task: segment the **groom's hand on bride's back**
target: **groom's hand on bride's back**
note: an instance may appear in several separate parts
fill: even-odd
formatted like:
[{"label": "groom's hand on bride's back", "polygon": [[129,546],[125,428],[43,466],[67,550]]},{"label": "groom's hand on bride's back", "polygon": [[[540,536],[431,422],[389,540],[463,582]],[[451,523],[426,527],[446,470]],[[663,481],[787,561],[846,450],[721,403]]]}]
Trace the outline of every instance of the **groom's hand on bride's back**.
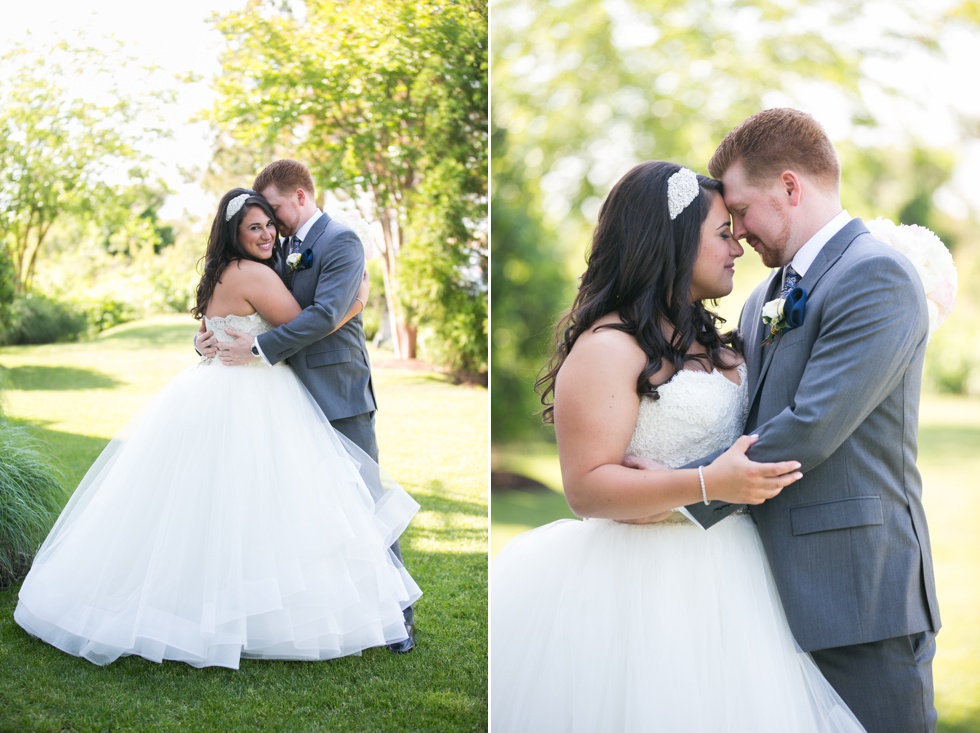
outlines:
[{"label": "groom's hand on bride's back", "polygon": [[257,357],[252,354],[251,349],[253,337],[227,327],[226,334],[233,337],[231,341],[218,344],[218,356],[222,364],[227,366],[242,365],[256,361]]}]

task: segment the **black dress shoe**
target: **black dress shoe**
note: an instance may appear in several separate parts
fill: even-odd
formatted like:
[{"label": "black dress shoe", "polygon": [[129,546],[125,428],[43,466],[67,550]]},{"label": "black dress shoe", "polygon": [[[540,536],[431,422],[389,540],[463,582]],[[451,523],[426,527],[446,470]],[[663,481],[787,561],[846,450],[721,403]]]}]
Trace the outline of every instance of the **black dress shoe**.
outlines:
[{"label": "black dress shoe", "polygon": [[392,652],[401,654],[410,652],[415,647],[414,628],[414,623],[405,624],[408,634],[408,638],[404,640],[387,645],[388,650]]}]

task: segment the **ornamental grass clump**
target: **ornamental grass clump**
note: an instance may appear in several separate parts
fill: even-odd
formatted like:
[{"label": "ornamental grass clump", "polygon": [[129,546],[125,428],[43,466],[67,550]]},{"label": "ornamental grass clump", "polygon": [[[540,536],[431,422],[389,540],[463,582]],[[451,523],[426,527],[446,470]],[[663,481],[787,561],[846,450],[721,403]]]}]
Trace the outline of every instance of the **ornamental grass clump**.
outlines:
[{"label": "ornamental grass clump", "polygon": [[0,418],[0,590],[7,587],[25,576],[41,543],[62,509],[68,495],[61,474],[38,449],[37,444],[25,428],[13,425]]}]

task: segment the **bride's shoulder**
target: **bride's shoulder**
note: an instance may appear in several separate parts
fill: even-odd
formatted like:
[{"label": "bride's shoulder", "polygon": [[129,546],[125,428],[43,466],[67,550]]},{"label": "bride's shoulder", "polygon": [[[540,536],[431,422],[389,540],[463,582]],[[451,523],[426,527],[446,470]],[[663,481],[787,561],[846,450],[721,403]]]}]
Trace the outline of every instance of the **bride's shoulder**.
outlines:
[{"label": "bride's shoulder", "polygon": [[638,373],[646,363],[646,355],[633,335],[615,326],[623,323],[617,314],[610,314],[599,319],[577,338],[568,355],[565,362],[581,363],[591,370],[598,369],[631,370],[634,366]]},{"label": "bride's shoulder", "polygon": [[277,277],[275,271],[266,263],[244,258],[233,260],[227,266],[226,271],[230,273],[238,272],[239,273],[268,273]]},{"label": "bride's shoulder", "polygon": [[251,284],[256,284],[264,287],[267,283],[273,280],[279,281],[279,277],[275,270],[264,263],[244,258],[230,262],[222,274],[221,279],[237,286],[247,286]]},{"label": "bride's shoulder", "polygon": [[598,319],[577,338],[573,346],[573,350],[577,348],[611,348],[627,350],[640,348],[634,336],[621,328],[623,321],[617,314],[609,314]]}]

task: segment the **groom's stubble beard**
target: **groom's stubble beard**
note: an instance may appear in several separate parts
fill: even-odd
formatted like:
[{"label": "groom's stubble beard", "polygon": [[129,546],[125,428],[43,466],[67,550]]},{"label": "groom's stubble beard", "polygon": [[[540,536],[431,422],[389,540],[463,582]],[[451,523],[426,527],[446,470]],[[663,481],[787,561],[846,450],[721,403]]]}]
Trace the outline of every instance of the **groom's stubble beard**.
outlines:
[{"label": "groom's stubble beard", "polygon": [[758,245],[755,249],[763,263],[770,268],[776,268],[784,266],[789,261],[786,257],[787,249],[791,240],[792,224],[789,214],[782,206],[782,199],[774,196],[769,199],[770,214],[769,218],[773,223],[773,233],[767,236],[765,240],[757,239]]}]

